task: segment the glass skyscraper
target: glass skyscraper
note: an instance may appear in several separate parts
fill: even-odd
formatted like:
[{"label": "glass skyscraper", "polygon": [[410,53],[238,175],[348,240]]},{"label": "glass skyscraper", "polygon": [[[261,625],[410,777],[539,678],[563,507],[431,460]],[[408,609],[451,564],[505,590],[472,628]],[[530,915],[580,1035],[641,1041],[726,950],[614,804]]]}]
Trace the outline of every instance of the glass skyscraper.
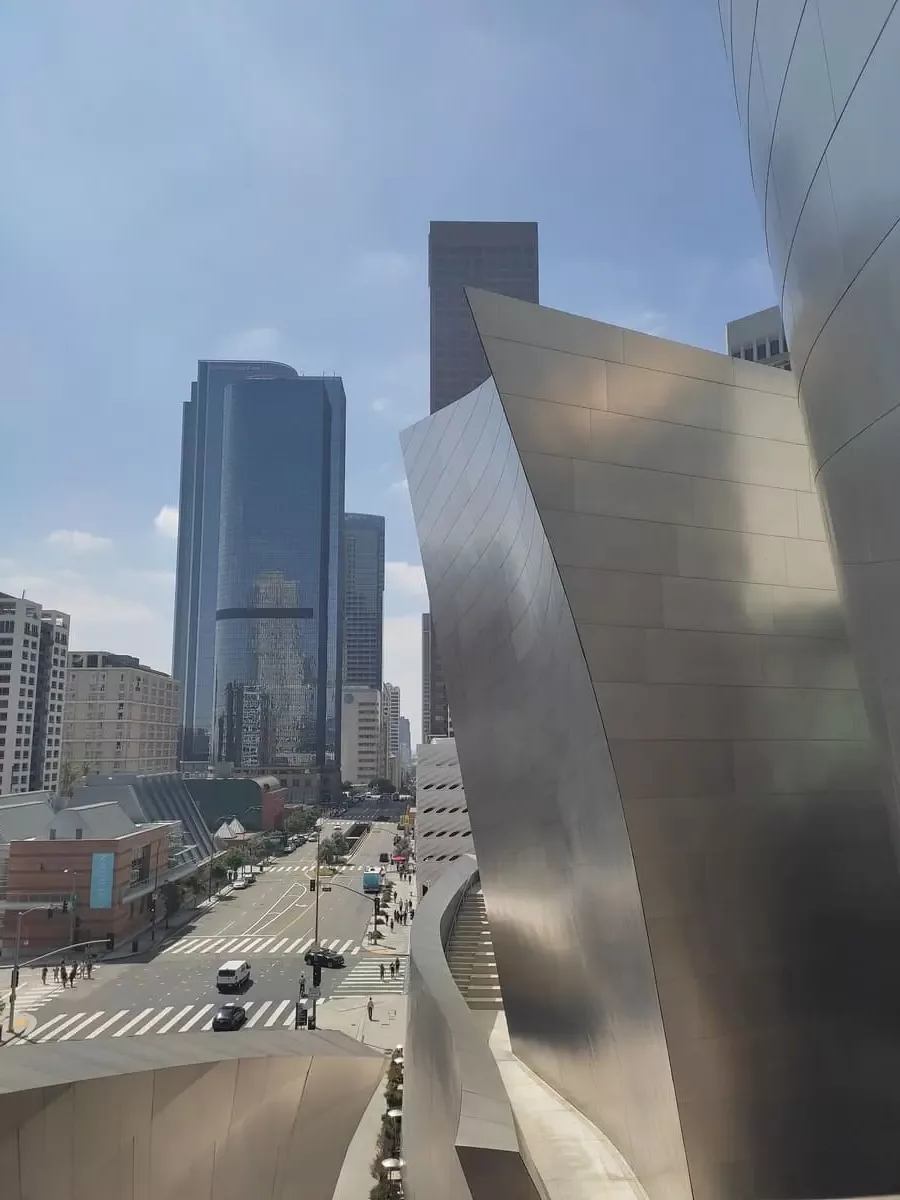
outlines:
[{"label": "glass skyscraper", "polygon": [[297,378],[294,368],[275,362],[221,361],[200,360],[190,400],[184,404],[173,648],[173,677],[183,684],[183,707],[179,753],[180,762],[207,761],[211,753],[210,734],[214,702],[214,665],[219,543],[223,419],[226,387],[246,379]]},{"label": "glass skyscraper", "polygon": [[490,373],[464,291],[465,287],[472,286],[534,303],[539,301],[538,250],[538,226],[533,222],[433,221],[430,226],[428,260],[430,300],[430,411],[435,412],[470,392],[487,379]]},{"label": "glass skyscraper", "polygon": [[385,518],[379,515],[347,513],[344,522],[344,659],[343,684],[347,687],[368,687],[380,689],[383,682],[383,604],[385,561]]},{"label": "glass skyscraper", "polygon": [[222,452],[221,523],[216,607],[214,761],[231,763],[241,771],[307,771],[339,766],[342,647],[342,545],[345,439],[345,394],[340,378],[301,377],[292,379],[249,380],[230,385],[225,396]]}]

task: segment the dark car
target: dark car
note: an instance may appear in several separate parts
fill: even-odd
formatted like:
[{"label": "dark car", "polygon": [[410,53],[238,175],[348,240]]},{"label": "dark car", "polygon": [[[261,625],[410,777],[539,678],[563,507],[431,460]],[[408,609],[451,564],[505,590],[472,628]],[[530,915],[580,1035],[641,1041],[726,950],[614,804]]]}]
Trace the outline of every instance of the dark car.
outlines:
[{"label": "dark car", "polygon": [[245,1008],[238,1004],[227,1004],[220,1007],[213,1020],[212,1027],[213,1031],[230,1031],[240,1029],[247,1019]]},{"label": "dark car", "polygon": [[389,853],[385,852],[381,852],[379,855],[379,863],[389,863],[390,859]]},{"label": "dark car", "polygon": [[336,969],[344,967],[345,963],[344,955],[321,947],[313,947],[303,956],[307,965]]}]

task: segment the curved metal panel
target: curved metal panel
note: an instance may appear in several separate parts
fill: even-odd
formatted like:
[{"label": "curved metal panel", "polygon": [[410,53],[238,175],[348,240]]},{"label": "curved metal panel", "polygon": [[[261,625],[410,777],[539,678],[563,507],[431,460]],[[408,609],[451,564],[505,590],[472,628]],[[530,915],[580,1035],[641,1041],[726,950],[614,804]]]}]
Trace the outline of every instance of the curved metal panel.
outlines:
[{"label": "curved metal panel", "polygon": [[[900,178],[896,149],[900,85],[900,12],[892,0],[850,6],[838,0],[807,0],[797,37],[779,17],[777,3],[758,4],[756,39],[764,76],[767,61],[788,62],[786,83],[774,135],[768,194],[753,179],[765,221],[771,262],[777,283],[783,287],[784,317],[823,499],[871,723],[888,764],[895,798],[900,776],[900,658],[895,615],[900,609],[900,517],[895,500],[900,450],[896,380],[900,371]],[[775,192],[788,219],[783,232],[770,198]],[[734,0],[733,9],[757,10],[757,0]]]},{"label": "curved metal panel", "polygon": [[457,742],[512,1042],[517,1054],[604,1130],[629,1159],[651,1198],[856,1196],[896,1190],[900,1159],[891,1131],[900,1119],[900,1083],[892,1066],[900,1040],[900,973],[890,946],[900,923],[900,886],[875,756],[851,661],[807,451],[800,440],[792,375],[475,291],[469,298],[495,380],[410,432],[404,446],[435,626],[443,647]]},{"label": "curved metal panel", "polygon": [[518,1134],[500,1074],[486,1039],[478,1029],[453,979],[444,952],[459,906],[478,875],[473,856],[467,855],[451,865],[420,903],[410,936],[408,1033],[405,1048],[404,1148],[406,1157],[405,1194],[412,1200],[536,1200],[539,1195],[520,1152]]}]

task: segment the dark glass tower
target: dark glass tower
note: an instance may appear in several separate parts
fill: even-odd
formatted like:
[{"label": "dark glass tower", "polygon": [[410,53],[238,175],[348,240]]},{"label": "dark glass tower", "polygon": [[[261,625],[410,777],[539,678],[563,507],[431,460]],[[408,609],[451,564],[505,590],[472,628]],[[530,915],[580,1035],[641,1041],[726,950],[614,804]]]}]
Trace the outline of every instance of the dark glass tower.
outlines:
[{"label": "dark glass tower", "polygon": [[230,385],[225,398],[222,461],[221,512],[215,646],[215,761],[233,763],[239,770],[305,771],[339,765],[342,640],[342,545],[345,439],[345,395],[340,378],[256,379]]},{"label": "dark glass tower", "polygon": [[535,303],[539,300],[538,253],[538,226],[533,222],[436,221],[431,223],[429,235],[430,345],[430,412],[435,412],[470,392],[487,379],[490,373],[464,291],[466,285]]},{"label": "dark glass tower", "polygon": [[344,524],[344,655],[343,686],[381,688],[383,681],[383,604],[385,557],[385,518],[379,515],[347,513]]},{"label": "dark glass tower", "polygon": [[173,677],[183,684],[183,709],[179,756],[180,762],[207,761],[210,755],[210,733],[214,702],[214,673],[216,593],[218,576],[222,442],[225,390],[229,385],[246,379],[297,378],[294,368],[275,362],[199,361],[196,382],[192,384],[191,399],[184,404],[173,650]]}]

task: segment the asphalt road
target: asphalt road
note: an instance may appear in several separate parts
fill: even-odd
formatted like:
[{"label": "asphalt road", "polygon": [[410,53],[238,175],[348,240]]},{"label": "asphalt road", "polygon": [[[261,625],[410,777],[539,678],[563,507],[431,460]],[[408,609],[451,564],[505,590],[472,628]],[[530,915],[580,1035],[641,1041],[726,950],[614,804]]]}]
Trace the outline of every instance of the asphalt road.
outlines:
[{"label": "asphalt road", "polygon": [[[216,990],[216,971],[225,959],[248,959],[253,983],[235,998],[258,1014],[261,1028],[269,1019],[290,1020],[302,972],[310,985],[313,972],[302,959],[315,934],[315,899],[307,883],[314,870],[315,842],[274,860],[248,889],[229,893],[168,940],[161,940],[153,950],[122,962],[97,963],[92,981],[78,980],[73,990],[41,985],[35,973],[21,991],[19,1012],[32,1012],[39,1025],[29,1036],[35,1041],[100,1036],[120,1036],[125,1032],[162,1032],[183,1013],[183,1022],[175,1031],[196,1018],[195,1029],[202,1029],[220,1004],[232,998]],[[372,914],[372,900],[362,894],[362,866],[378,864],[380,853],[390,851],[396,823],[376,825],[341,872],[320,879],[319,941],[345,953],[344,969],[323,969],[321,995],[323,1001],[344,983],[344,993],[358,981],[363,991],[401,988],[379,978],[383,956],[365,946],[365,933]]]}]

